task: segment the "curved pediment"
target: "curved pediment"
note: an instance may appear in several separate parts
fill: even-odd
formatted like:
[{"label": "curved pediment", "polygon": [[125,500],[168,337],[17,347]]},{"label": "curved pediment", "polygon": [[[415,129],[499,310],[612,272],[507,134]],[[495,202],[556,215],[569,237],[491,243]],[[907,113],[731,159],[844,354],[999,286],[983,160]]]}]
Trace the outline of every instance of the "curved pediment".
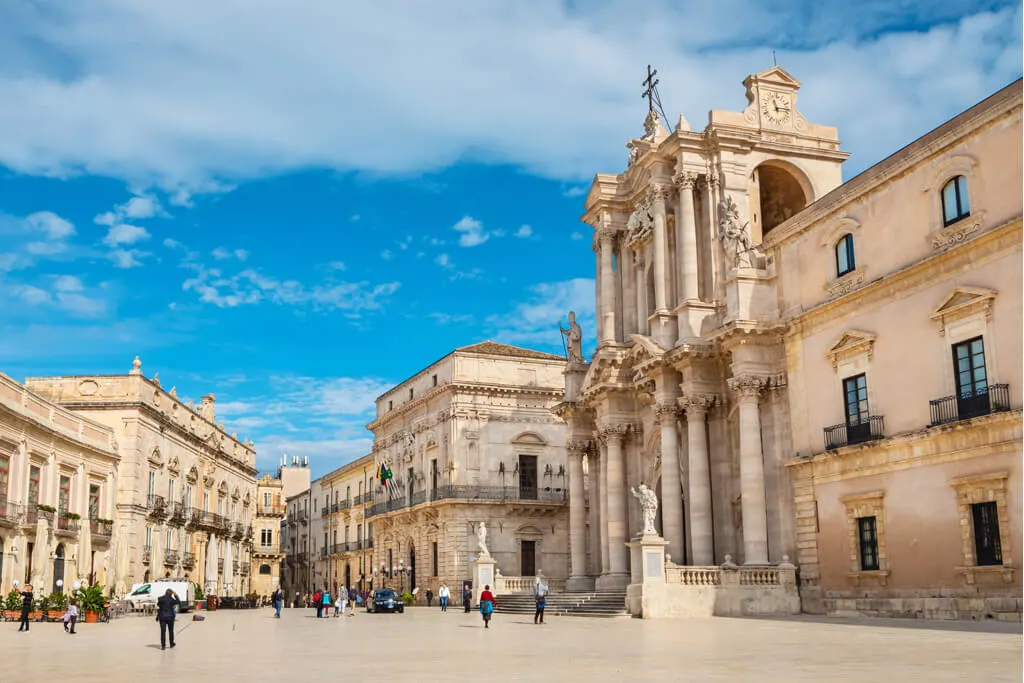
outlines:
[{"label": "curved pediment", "polygon": [[543,446],[548,444],[538,433],[531,431],[524,431],[512,439],[511,443],[521,445],[528,445]]}]

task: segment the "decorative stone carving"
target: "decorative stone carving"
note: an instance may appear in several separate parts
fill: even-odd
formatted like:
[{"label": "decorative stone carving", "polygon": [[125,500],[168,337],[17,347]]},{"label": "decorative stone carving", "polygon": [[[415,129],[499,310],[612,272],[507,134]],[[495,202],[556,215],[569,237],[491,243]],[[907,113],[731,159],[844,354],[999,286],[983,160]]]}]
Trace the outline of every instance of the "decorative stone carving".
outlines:
[{"label": "decorative stone carving", "polygon": [[155,373],[151,381],[158,387],[161,387],[161,383],[159,379],[159,372]]},{"label": "decorative stone carving", "polygon": [[876,338],[875,334],[854,330],[847,330],[840,337],[828,350],[826,354],[834,369],[838,370],[839,363],[861,355],[866,355],[869,361],[873,355],[873,348]]},{"label": "decorative stone carving", "polygon": [[566,329],[560,328],[566,347],[567,357],[570,363],[584,363],[582,352],[582,333],[580,325],[576,321],[575,311],[570,311],[568,316],[569,318],[569,327]]},{"label": "decorative stone carving", "polygon": [[694,412],[707,412],[714,406],[716,399],[715,395],[692,394],[688,394],[681,397],[677,400],[678,405],[689,413]]},{"label": "decorative stone carving", "polygon": [[682,189],[690,188],[691,189],[695,186],[699,177],[697,173],[690,171],[679,170],[674,174],[672,179],[674,184],[678,187]]},{"label": "decorative stone carving", "polygon": [[643,195],[636,203],[634,210],[630,215],[627,222],[627,228],[630,242],[642,241],[651,234],[653,227],[653,215],[651,211],[650,195]]},{"label": "decorative stone carving", "polygon": [[668,186],[660,183],[653,183],[648,187],[647,194],[648,203],[653,209],[653,205],[658,202],[662,202],[670,198],[670,191]]},{"label": "decorative stone carving", "polygon": [[638,488],[631,488],[632,495],[640,501],[643,516],[644,526],[643,535],[657,535],[657,531],[655,527],[655,522],[658,505],[657,497],[653,490],[641,483]]},{"label": "decorative stone carving", "polygon": [[582,457],[592,450],[593,446],[593,441],[584,439],[580,439],[576,440],[571,440],[566,443],[566,451],[572,456]]},{"label": "decorative stone carving", "polygon": [[764,377],[753,375],[741,375],[741,376],[730,378],[727,382],[730,389],[741,399],[752,399],[756,400],[761,392],[765,389],[767,382]]},{"label": "decorative stone carving", "polygon": [[132,370],[128,373],[131,375],[142,375],[141,369],[142,365],[139,356],[136,356],[132,363]]},{"label": "decorative stone carving", "polygon": [[487,535],[487,531],[485,523],[482,521],[476,526],[476,535],[481,557],[492,557],[486,543]]},{"label": "decorative stone carving", "polygon": [[858,269],[837,278],[827,283],[825,287],[828,293],[830,300],[848,294],[858,288],[864,283],[866,276],[863,269]]},{"label": "decorative stone carving", "polygon": [[172,386],[172,387],[169,392],[169,394],[172,398],[177,399],[178,395],[176,390],[176,386]]},{"label": "decorative stone carving", "polygon": [[678,415],[679,409],[676,403],[670,402],[660,402],[655,407],[655,413],[660,424],[670,424]]},{"label": "decorative stone carving", "polygon": [[640,139],[647,141],[655,141],[658,131],[660,120],[657,114],[652,110],[650,110],[644,121],[644,136]]},{"label": "decorative stone carving", "polygon": [[606,443],[611,440],[620,440],[628,433],[629,425],[625,423],[617,423],[604,426],[601,430],[600,435],[601,437]]}]

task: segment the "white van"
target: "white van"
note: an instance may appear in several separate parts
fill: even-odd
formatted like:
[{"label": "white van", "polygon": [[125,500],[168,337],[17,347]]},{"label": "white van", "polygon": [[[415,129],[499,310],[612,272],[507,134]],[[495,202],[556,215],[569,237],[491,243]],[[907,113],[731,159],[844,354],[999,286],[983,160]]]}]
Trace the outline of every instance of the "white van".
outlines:
[{"label": "white van", "polygon": [[187,612],[194,608],[195,598],[195,587],[193,583],[187,580],[166,578],[149,583],[143,583],[135,586],[130,594],[125,599],[130,605],[132,609],[139,609],[146,605],[156,605],[158,598],[163,595],[169,589],[173,590],[180,601],[178,612]]}]

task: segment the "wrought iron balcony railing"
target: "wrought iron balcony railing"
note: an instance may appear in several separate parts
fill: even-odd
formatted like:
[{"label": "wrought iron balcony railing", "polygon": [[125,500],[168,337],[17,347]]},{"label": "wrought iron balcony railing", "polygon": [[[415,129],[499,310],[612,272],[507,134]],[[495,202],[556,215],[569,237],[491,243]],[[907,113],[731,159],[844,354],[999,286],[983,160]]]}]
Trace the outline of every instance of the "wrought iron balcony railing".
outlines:
[{"label": "wrought iron balcony railing", "polygon": [[826,450],[831,450],[844,446],[862,443],[883,438],[883,431],[884,427],[883,416],[872,415],[856,424],[841,423],[824,429],[825,443]]},{"label": "wrought iron balcony railing", "polygon": [[112,535],[112,523],[95,519],[90,519],[90,530],[92,537],[96,538],[97,537],[109,539]]},{"label": "wrought iron balcony railing", "polygon": [[164,564],[167,566],[175,566],[177,563],[179,554],[177,550],[169,549],[165,550],[164,557]]},{"label": "wrought iron balcony railing", "polygon": [[22,506],[8,501],[4,498],[0,498],[0,524],[16,525],[20,523],[22,516]]},{"label": "wrought iron balcony railing", "polygon": [[152,517],[160,517],[167,514],[167,501],[163,496],[155,494],[148,494],[147,503],[148,514]]},{"label": "wrought iron balcony railing", "polygon": [[151,559],[151,547],[147,546],[143,548],[142,557],[142,562],[145,564],[149,564]]},{"label": "wrought iron balcony railing", "polygon": [[195,554],[191,552],[184,552],[182,556],[182,567],[186,569],[190,569],[194,568],[196,560]]},{"label": "wrought iron balcony railing", "polygon": [[[503,502],[531,502],[556,504],[565,503],[568,499],[568,489],[561,487],[545,487],[527,488],[503,486],[448,485],[439,487],[431,492],[431,500],[473,500]],[[411,495],[403,494],[390,500],[380,500],[371,507],[368,516],[374,516],[416,505],[426,502],[426,491],[417,491]]]},{"label": "wrought iron balcony railing", "polygon": [[71,517],[67,511],[62,511],[57,515],[56,526],[56,530],[66,532],[70,534],[74,534],[78,532],[80,527],[80,519],[77,517]]},{"label": "wrought iron balcony railing", "polygon": [[975,390],[964,391],[958,394],[930,401],[931,426],[939,425],[1010,410],[1010,404],[1008,384],[996,384]]}]

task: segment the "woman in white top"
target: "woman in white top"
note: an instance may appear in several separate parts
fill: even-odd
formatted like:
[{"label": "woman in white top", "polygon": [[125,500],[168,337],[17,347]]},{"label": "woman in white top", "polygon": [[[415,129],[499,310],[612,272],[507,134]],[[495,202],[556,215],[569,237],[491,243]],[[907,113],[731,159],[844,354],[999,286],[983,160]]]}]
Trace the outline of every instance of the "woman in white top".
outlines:
[{"label": "woman in white top", "polygon": [[446,612],[450,596],[450,591],[446,584],[442,583],[439,589],[439,599],[442,612]]},{"label": "woman in white top", "polygon": [[346,586],[341,586],[338,592],[338,596],[336,604],[336,617],[339,617],[344,614],[347,606],[347,596],[348,594]]}]

